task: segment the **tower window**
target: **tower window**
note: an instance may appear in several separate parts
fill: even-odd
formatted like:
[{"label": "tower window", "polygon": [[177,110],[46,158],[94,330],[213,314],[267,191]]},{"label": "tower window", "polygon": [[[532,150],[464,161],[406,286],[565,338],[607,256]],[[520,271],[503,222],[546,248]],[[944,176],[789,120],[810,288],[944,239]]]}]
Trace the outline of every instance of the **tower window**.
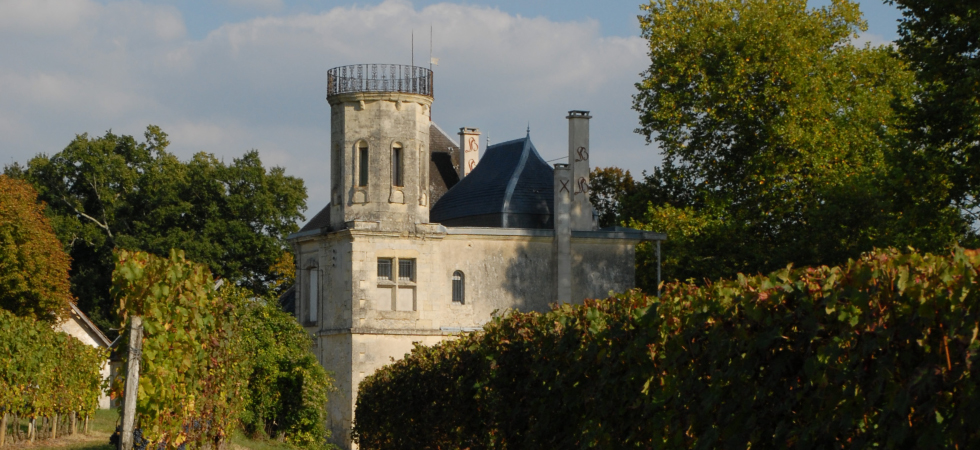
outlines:
[{"label": "tower window", "polygon": [[452,300],[454,303],[465,304],[465,279],[464,275],[462,271],[457,270],[453,273],[452,280]]},{"label": "tower window", "polygon": [[358,148],[358,169],[359,174],[358,181],[358,186],[368,186],[369,170],[369,162],[368,149],[367,145],[362,143]]},{"label": "tower window", "polygon": [[318,318],[318,298],[319,290],[318,269],[312,268],[308,270],[309,287],[308,304],[308,321],[311,323],[316,323]]},{"label": "tower window", "polygon": [[392,184],[395,186],[403,186],[403,149],[399,144],[395,144],[392,149]]},{"label": "tower window", "polygon": [[388,258],[380,258],[377,260],[378,268],[378,281],[392,281],[392,259]]},{"label": "tower window", "polygon": [[415,280],[414,271],[415,273],[415,259],[398,259],[399,268],[398,266],[399,271],[398,276],[399,281],[405,281],[414,282]]}]

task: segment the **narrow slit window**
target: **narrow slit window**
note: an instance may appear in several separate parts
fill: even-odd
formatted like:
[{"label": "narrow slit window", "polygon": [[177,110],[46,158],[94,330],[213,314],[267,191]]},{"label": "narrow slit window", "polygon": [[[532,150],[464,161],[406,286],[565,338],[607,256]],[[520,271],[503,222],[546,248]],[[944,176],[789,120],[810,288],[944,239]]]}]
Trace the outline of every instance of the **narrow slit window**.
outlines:
[{"label": "narrow slit window", "polygon": [[465,277],[462,271],[457,271],[453,272],[452,281],[452,300],[454,303],[465,304]]},{"label": "narrow slit window", "polygon": [[415,259],[398,259],[399,268],[398,266],[399,271],[398,276],[399,281],[408,281],[410,282],[415,281],[414,271],[415,272]]},{"label": "narrow slit window", "polygon": [[358,182],[358,186],[368,186],[369,170],[369,161],[368,148],[365,144],[361,144],[358,148],[358,173],[359,171]]},{"label": "narrow slit window", "polygon": [[319,289],[318,270],[314,268],[308,270],[309,286],[309,293],[308,297],[309,301],[308,308],[308,321],[311,323],[316,323],[318,318],[318,305]]},{"label": "narrow slit window", "polygon": [[403,186],[403,151],[400,145],[395,144],[392,149],[392,184],[395,186]]},{"label": "narrow slit window", "polygon": [[392,259],[384,258],[378,258],[378,274],[377,276],[379,281],[392,281]]}]

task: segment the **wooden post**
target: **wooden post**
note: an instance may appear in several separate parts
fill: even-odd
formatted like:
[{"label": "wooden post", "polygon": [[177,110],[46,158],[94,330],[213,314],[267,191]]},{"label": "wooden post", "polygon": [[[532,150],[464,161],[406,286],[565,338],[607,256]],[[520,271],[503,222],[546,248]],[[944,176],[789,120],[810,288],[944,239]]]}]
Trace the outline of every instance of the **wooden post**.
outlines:
[{"label": "wooden post", "polygon": [[6,412],[4,412],[0,421],[0,447],[2,447],[5,443],[7,424],[7,416],[8,416]]},{"label": "wooden post", "polygon": [[76,411],[72,411],[70,417],[70,433],[73,437],[76,433],[77,429],[77,413]]},{"label": "wooden post", "polygon": [[86,414],[84,426],[84,432],[87,436],[88,435],[90,431],[89,426],[89,414]]},{"label": "wooden post", "polygon": [[33,443],[35,438],[36,430],[36,416],[31,418],[28,424],[28,436],[31,443]]},{"label": "wooden post", "polygon": [[55,414],[52,422],[51,435],[52,440],[57,438],[57,432],[59,420],[59,414]]},{"label": "wooden post", "polygon": [[133,446],[135,415],[138,387],[141,354],[142,336],[142,321],[140,316],[132,316],[130,320],[129,333],[129,343],[126,380],[125,381],[122,427],[120,438],[120,450],[131,450]]}]

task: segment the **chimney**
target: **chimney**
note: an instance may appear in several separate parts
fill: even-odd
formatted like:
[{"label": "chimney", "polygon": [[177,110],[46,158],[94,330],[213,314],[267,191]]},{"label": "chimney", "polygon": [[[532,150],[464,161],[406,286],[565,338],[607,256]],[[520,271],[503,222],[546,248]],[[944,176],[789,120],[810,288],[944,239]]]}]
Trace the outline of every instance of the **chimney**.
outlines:
[{"label": "chimney", "polygon": [[589,153],[590,149],[589,142],[589,121],[591,117],[588,111],[573,110],[568,112],[569,132],[569,156],[568,161],[573,188],[570,209],[571,229],[578,231],[591,231],[595,229],[593,217],[593,208],[589,196],[589,182],[590,172]]},{"label": "chimney", "polygon": [[480,130],[478,128],[462,127],[458,133],[460,137],[459,146],[460,151],[458,171],[460,180],[471,172],[476,166],[479,160],[480,141],[479,143]]}]

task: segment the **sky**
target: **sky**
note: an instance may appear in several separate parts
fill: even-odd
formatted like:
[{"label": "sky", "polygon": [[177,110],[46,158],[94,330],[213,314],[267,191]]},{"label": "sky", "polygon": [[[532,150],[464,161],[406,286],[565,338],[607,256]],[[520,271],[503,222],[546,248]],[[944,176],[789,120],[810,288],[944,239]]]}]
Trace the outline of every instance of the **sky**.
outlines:
[{"label": "sky", "polygon": [[[661,163],[658,150],[633,131],[639,123],[631,98],[649,59],[638,26],[638,0],[522,0],[484,1],[382,0],[353,2],[269,0],[0,0],[0,164],[25,163],[36,154],[60,152],[78,133],[100,136],[108,131],[140,138],[148,124],[158,125],[170,135],[170,151],[185,160],[203,150],[227,161],[257,148],[265,166],[279,166],[305,181],[309,193],[307,220],[329,202],[329,106],[325,99],[327,69],[355,63],[410,63],[414,33],[416,65],[428,59],[430,25],[435,58],[433,121],[452,136],[461,127],[478,127],[495,143],[524,136],[529,126],[533,143],[547,161],[567,155],[567,110],[591,110],[592,167],[619,166],[638,174]],[[897,38],[898,9],[877,0],[859,2],[870,27],[857,40],[882,45]],[[829,4],[829,0],[810,0],[811,7]]]}]

